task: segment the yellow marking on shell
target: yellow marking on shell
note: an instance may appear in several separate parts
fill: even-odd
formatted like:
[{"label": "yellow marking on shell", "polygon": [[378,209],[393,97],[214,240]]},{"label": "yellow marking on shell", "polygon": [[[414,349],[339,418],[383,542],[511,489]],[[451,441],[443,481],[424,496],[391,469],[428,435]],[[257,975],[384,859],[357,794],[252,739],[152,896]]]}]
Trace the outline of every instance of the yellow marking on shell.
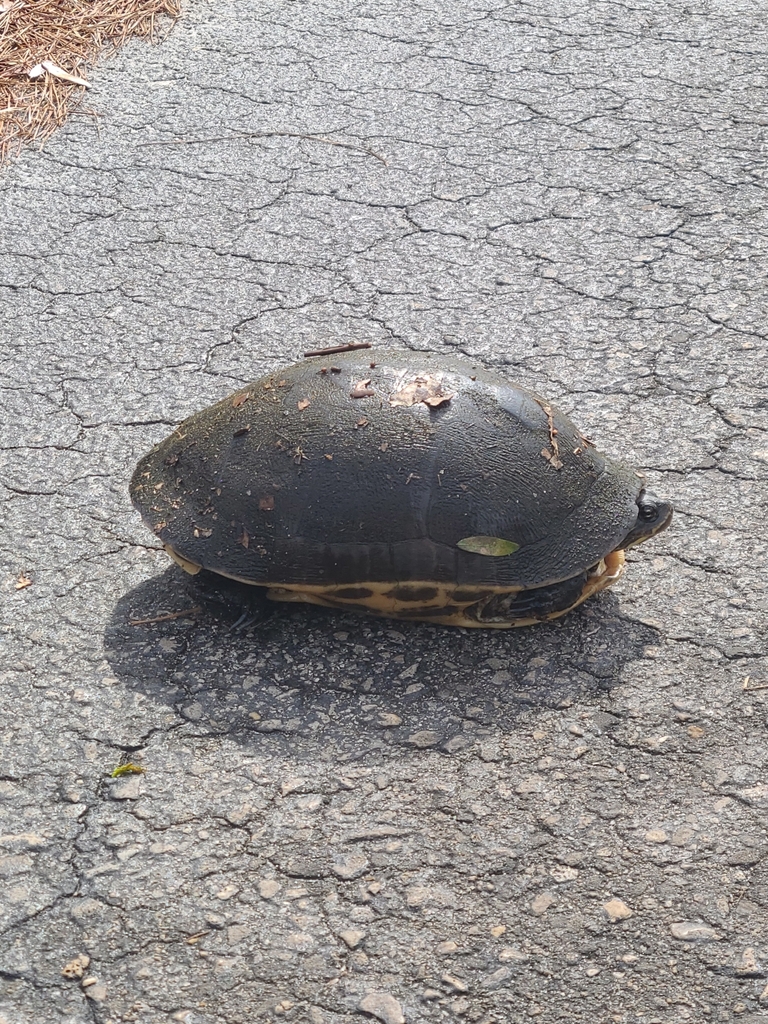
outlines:
[{"label": "yellow marking on shell", "polygon": [[[621,550],[610,553],[600,562],[587,580],[578,599],[567,608],[550,613],[541,618],[529,617],[513,620],[484,620],[469,613],[469,609],[478,604],[483,605],[494,596],[518,593],[521,588],[500,588],[478,587],[474,594],[471,587],[425,581],[412,581],[406,586],[415,588],[428,587],[437,591],[435,597],[417,607],[412,603],[396,600],[387,594],[393,590],[391,583],[366,583],[364,587],[372,592],[369,598],[344,599],[334,596],[334,589],[346,589],[318,585],[296,584],[267,588],[267,597],[275,601],[304,602],[341,610],[358,610],[383,617],[469,628],[484,628],[503,629],[536,624],[557,619],[618,580],[625,570],[624,554]],[[419,609],[451,608],[455,609],[444,615],[419,614]],[[453,595],[459,595],[462,600],[455,600]]]},{"label": "yellow marking on shell", "polygon": [[[219,574],[243,583],[265,586],[268,599],[279,602],[309,603],[339,610],[355,610],[382,617],[462,627],[503,629],[537,624],[559,618],[620,578],[625,568],[624,552],[620,550],[611,553],[601,560],[587,580],[578,599],[567,608],[547,614],[541,618],[527,617],[515,620],[484,620],[479,617],[485,604],[495,596],[518,594],[522,588],[476,587],[431,581],[413,581],[395,586],[390,582],[369,582],[339,586],[315,584],[256,584],[251,580],[224,573]],[[416,602],[396,598],[391,595],[403,586],[413,593],[422,588],[434,591],[434,597]],[[165,545],[165,552],[187,572],[195,575],[202,567],[180,556],[170,545]],[[430,610],[446,609],[446,615],[428,614]],[[344,591],[353,592],[359,596],[343,596]],[[469,610],[476,606],[478,615],[474,617]]]},{"label": "yellow marking on shell", "polygon": [[198,564],[191,561],[182,556],[169,545],[165,543],[164,549],[171,559],[175,562],[186,572],[191,575],[195,575],[200,572],[202,567]]},{"label": "yellow marking on shell", "polygon": [[[267,596],[275,601],[306,602],[339,609],[362,609],[386,617],[398,617],[417,618],[418,609],[441,608],[457,605],[463,608],[472,605],[497,593],[515,593],[515,589],[504,588],[496,590],[486,587],[479,587],[475,590],[466,586],[458,588],[456,584],[448,584],[429,581],[414,581],[393,587],[392,582],[369,582],[354,586],[335,587],[326,585],[294,584],[268,587]],[[460,590],[462,600],[454,601],[454,594]],[[434,617],[430,615],[427,620],[434,621]]]}]

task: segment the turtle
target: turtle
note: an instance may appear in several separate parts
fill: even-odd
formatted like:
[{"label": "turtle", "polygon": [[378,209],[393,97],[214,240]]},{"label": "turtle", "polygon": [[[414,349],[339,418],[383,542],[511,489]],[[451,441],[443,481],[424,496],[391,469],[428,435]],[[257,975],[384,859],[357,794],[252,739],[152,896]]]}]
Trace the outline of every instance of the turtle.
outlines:
[{"label": "turtle", "polygon": [[316,355],[267,375],[186,420],[139,461],[129,488],[133,502],[170,557],[189,573],[208,572],[265,589],[267,598],[452,626],[506,628],[555,620],[622,576],[625,550],[658,534],[670,524],[673,507],[647,490],[639,472],[606,456],[550,401],[475,363],[428,351],[352,351]]}]

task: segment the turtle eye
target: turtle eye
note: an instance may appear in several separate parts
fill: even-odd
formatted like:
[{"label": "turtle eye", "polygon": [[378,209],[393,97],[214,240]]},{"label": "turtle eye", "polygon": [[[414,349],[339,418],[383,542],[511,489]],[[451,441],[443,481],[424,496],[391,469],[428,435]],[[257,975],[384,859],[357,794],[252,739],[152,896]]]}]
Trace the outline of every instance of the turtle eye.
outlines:
[{"label": "turtle eye", "polygon": [[639,519],[645,522],[651,522],[658,516],[658,509],[655,504],[641,503],[639,506]]}]

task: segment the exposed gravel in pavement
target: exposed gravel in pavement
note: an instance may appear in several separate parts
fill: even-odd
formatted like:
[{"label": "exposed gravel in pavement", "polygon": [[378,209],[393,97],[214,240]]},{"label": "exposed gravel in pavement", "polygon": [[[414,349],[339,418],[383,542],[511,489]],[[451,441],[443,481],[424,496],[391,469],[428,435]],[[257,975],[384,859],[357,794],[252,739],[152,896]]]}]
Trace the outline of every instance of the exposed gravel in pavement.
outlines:
[{"label": "exposed gravel in pavement", "polygon": [[[0,179],[2,661],[0,666],[0,1024],[247,1024],[285,1020],[311,1024],[568,1021],[656,1024],[768,1020],[767,637],[768,414],[765,15],[752,4],[560,3],[323,4],[196,0],[162,48],[132,46],[94,75],[92,102],[101,118],[72,122],[40,152],[26,152]],[[287,606],[239,633],[236,594],[215,599],[169,563],[131,508],[126,486],[136,459],[182,418],[308,349],[352,341],[465,353],[550,397],[610,453],[633,462],[678,510],[670,531],[633,553],[622,583],[555,624],[511,632],[458,631]],[[238,133],[261,135],[218,142],[193,141]],[[145,772],[109,776],[127,761]]]}]

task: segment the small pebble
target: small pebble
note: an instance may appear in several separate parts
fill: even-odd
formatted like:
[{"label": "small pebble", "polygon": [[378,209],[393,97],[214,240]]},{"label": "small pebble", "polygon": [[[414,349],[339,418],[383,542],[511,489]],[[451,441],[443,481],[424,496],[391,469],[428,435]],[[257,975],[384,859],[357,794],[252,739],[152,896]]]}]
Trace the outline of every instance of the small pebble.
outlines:
[{"label": "small pebble", "polygon": [[482,988],[488,990],[493,991],[501,987],[509,981],[514,976],[514,972],[509,967],[502,967],[485,976],[480,983]]},{"label": "small pebble", "polygon": [[220,900],[227,900],[234,896],[239,891],[238,887],[232,884],[229,884],[220,890],[214,895]]},{"label": "small pebble", "polygon": [[297,803],[297,807],[302,810],[309,811],[317,810],[323,803],[323,796],[320,794],[309,794],[299,797]]},{"label": "small pebble", "polygon": [[297,932],[289,935],[286,940],[285,944],[287,948],[299,952],[306,953],[313,949],[315,945],[315,941],[314,937],[307,933],[303,932]]},{"label": "small pebble", "polygon": [[90,965],[90,959],[88,955],[82,953],[64,966],[61,971],[62,976],[69,979],[82,979],[85,969]]},{"label": "small pebble", "polygon": [[408,742],[418,749],[426,749],[435,746],[440,742],[442,738],[441,734],[433,730],[421,730],[411,734],[408,738]]},{"label": "small pebble", "polygon": [[137,800],[141,794],[142,782],[142,776],[138,775],[132,775],[120,778],[112,784],[109,793],[110,798],[117,801],[130,800]]},{"label": "small pebble", "polygon": [[545,787],[545,781],[542,776],[534,775],[520,782],[515,788],[515,792],[522,795],[541,792]]},{"label": "small pebble", "polygon": [[678,847],[684,847],[695,835],[695,830],[687,826],[684,826],[673,833],[670,840],[671,844]]},{"label": "small pebble", "polygon": [[398,714],[387,712],[380,712],[378,716],[378,724],[385,728],[391,728],[396,727],[402,724],[402,719]]},{"label": "small pebble", "polygon": [[376,915],[372,908],[367,906],[356,906],[358,907],[353,907],[349,915],[351,919],[357,923],[368,923],[374,919]]},{"label": "small pebble", "polygon": [[456,753],[472,744],[472,740],[463,734],[456,734],[448,739],[443,745],[443,749],[448,753]]},{"label": "small pebble", "polygon": [[706,942],[715,941],[719,938],[717,932],[712,928],[700,922],[678,922],[671,924],[670,929],[671,933],[674,938],[682,941],[697,942]]},{"label": "small pebble", "polygon": [[282,795],[285,796],[298,790],[303,787],[306,781],[304,778],[298,777],[290,777],[282,782],[280,789]]},{"label": "small pebble", "polygon": [[759,976],[761,972],[756,953],[754,948],[748,947],[743,952],[740,959],[735,966],[737,976]]},{"label": "small pebble", "polygon": [[369,862],[364,853],[358,851],[345,854],[337,854],[333,859],[332,869],[334,874],[342,880],[351,880],[360,876],[365,873],[369,866]]},{"label": "small pebble", "polygon": [[651,843],[662,844],[668,842],[668,834],[662,829],[652,829],[645,833],[645,840]]},{"label": "small pebble", "polygon": [[87,998],[94,1002],[105,1002],[107,995],[107,988],[105,984],[97,982],[96,979],[93,979],[94,983],[85,989],[85,994]]},{"label": "small pebble", "polygon": [[502,760],[502,753],[498,742],[494,740],[488,740],[481,743],[479,749],[480,756],[483,761],[489,763],[497,762]]},{"label": "small pebble", "polygon": [[556,865],[549,869],[550,876],[557,882],[573,881],[579,876],[579,870],[574,867],[566,865]]},{"label": "small pebble", "polygon": [[541,916],[556,902],[556,898],[550,893],[545,891],[536,896],[531,903],[531,911],[537,916]]},{"label": "small pebble", "polygon": [[502,962],[522,962],[529,959],[528,955],[513,947],[505,947],[499,952],[498,959]]},{"label": "small pebble", "polygon": [[728,865],[736,867],[750,867],[760,862],[765,855],[766,851],[758,847],[736,849],[727,854],[725,860]]},{"label": "small pebble", "polygon": [[441,976],[441,981],[452,991],[460,993],[466,993],[469,989],[468,984],[458,977],[446,973]]},{"label": "small pebble", "polygon": [[235,945],[251,934],[252,928],[245,924],[236,924],[228,926],[227,930],[227,940],[230,945]]},{"label": "small pebble", "polygon": [[616,922],[627,919],[633,915],[633,911],[620,899],[614,898],[603,905],[603,909],[612,922]]},{"label": "small pebble", "polygon": [[358,1009],[364,1013],[367,1013],[386,1024],[405,1024],[405,1019],[403,1015],[401,1004],[391,995],[383,992],[373,991],[365,995],[358,1004]]},{"label": "small pebble", "polygon": [[41,849],[48,845],[48,840],[42,836],[32,833],[13,833],[9,834],[0,835],[0,847],[11,850],[14,852],[21,852]]}]

